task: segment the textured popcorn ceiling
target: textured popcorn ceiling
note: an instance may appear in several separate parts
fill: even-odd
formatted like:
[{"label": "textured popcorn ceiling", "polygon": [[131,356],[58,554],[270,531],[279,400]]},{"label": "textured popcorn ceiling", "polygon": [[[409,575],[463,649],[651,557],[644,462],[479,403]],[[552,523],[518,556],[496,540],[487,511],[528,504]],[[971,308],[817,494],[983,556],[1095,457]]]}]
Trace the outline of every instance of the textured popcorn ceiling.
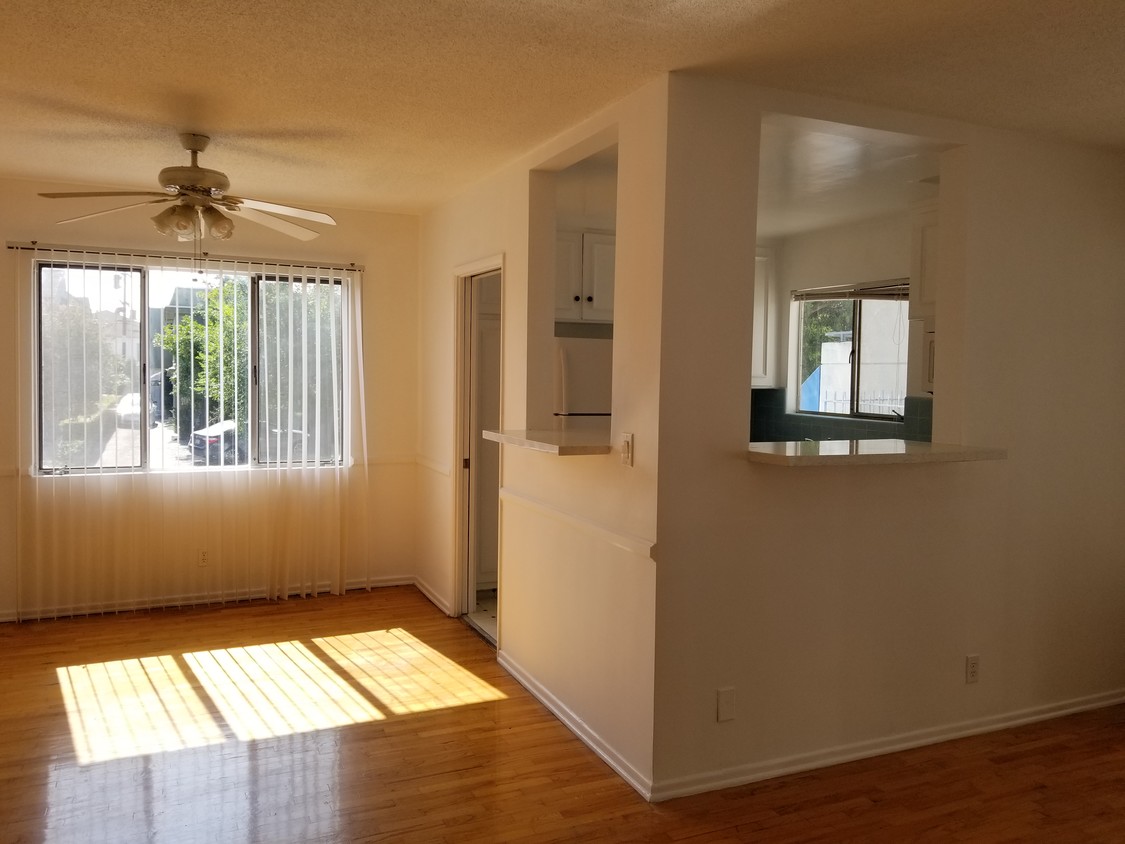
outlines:
[{"label": "textured popcorn ceiling", "polygon": [[313,205],[415,211],[431,206],[666,70],[710,68],[760,83],[1067,138],[1125,150],[1125,2],[1121,0],[370,0],[5,0],[0,5],[0,176],[130,188],[153,188],[159,168],[188,161],[175,136],[184,129],[213,135],[201,164],[227,172],[237,194]]}]

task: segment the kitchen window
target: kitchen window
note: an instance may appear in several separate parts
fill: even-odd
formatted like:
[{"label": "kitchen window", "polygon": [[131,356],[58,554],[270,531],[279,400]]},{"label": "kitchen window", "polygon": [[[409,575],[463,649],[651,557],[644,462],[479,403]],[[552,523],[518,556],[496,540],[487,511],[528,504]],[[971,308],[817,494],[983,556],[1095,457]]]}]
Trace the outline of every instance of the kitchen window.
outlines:
[{"label": "kitchen window", "polygon": [[344,458],[346,285],[350,282],[351,270],[293,267],[238,261],[115,258],[110,261],[37,261],[37,467],[43,474],[237,467],[340,466]]},{"label": "kitchen window", "polygon": [[899,419],[903,416],[907,382],[908,316],[909,281],[902,279],[859,287],[814,289],[793,292],[793,305],[796,311],[797,337],[798,411],[834,415]]}]

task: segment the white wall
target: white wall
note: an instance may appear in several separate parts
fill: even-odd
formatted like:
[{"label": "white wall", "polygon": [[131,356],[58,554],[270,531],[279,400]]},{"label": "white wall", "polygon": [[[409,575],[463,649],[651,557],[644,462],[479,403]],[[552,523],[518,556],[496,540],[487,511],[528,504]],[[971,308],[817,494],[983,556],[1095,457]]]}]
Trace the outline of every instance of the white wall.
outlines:
[{"label": "white wall", "polygon": [[783,296],[787,302],[793,290],[854,284],[910,277],[911,218],[906,212],[794,235],[774,241],[778,265],[777,272]]},{"label": "white wall", "polygon": [[[1114,383],[1125,360],[1119,317],[1125,310],[1125,165],[1107,155],[869,107],[675,75],[636,94],[424,218],[422,243],[420,444],[423,571],[442,597],[454,595],[454,267],[485,254],[505,253],[505,427],[520,428],[536,411],[541,333],[549,324],[549,300],[535,284],[550,267],[537,222],[555,215],[538,204],[540,177],[527,172],[546,161],[562,167],[568,145],[615,124],[620,141],[613,430],[637,433],[637,467],[624,471],[614,457],[556,458],[505,447],[502,468],[500,658],[640,789],[660,799],[1125,698],[1123,523],[1114,515],[1125,495],[1122,442],[1111,430],[1125,403]],[[941,342],[935,439],[1009,448],[1007,461],[972,464],[793,470],[746,463],[753,244],[759,114],[763,112],[791,113],[968,144],[943,155]],[[716,723],[715,691],[736,688],[737,718]],[[1029,331],[1051,337],[1031,362],[1015,355]],[[981,682],[963,683],[963,660],[969,652],[982,656]],[[904,252],[887,251],[888,275],[902,275]],[[655,537],[654,565],[639,552]]]},{"label": "white wall", "polygon": [[[840,469],[789,469],[739,464],[749,361],[740,340],[724,355],[712,337],[731,338],[750,321],[744,295],[734,290],[729,262],[736,254],[748,278],[751,257],[735,243],[721,256],[704,227],[753,226],[753,210],[735,207],[706,163],[726,147],[751,149],[754,140],[741,112],[760,108],[943,137],[943,126],[857,107],[747,89],[741,106],[689,84],[674,84],[671,115],[683,96],[685,146],[698,154],[669,155],[669,235],[683,246],[684,294],[672,304],[679,273],[666,266],[662,369],[654,780],[657,797],[700,790],[1125,697],[1123,524],[1112,515],[1125,499],[1124,447],[1111,428],[1125,409],[1125,395],[1116,387],[1125,357],[1120,315],[1125,312],[1125,165],[1107,155],[950,125],[948,139],[970,142],[948,177],[943,165],[943,271],[952,281],[939,302],[940,359],[935,439],[1009,448],[1009,460],[997,463]],[[736,720],[716,723],[715,691],[732,685],[737,691]],[[962,661],[969,652],[982,655],[982,679],[965,686]],[[1020,351],[1029,331],[1050,338],[1030,361]],[[739,193],[753,180],[740,159],[727,178]],[[670,217],[679,202],[705,221],[681,224]],[[682,197],[670,192],[679,172],[685,184]]]},{"label": "white wall", "polygon": [[[935,435],[957,429],[967,440],[1002,442],[1009,450],[1008,470],[999,500],[986,503],[1005,549],[992,609],[974,620],[982,636],[996,643],[1002,680],[992,691],[999,709],[1089,695],[1125,688],[1125,613],[1120,612],[1125,589],[1125,527],[1120,516],[1125,496],[1125,442],[1115,435],[1115,422],[1125,416],[1125,332],[1121,331],[1125,300],[1125,167],[1119,158],[1039,144],[1011,135],[988,135],[970,150],[964,178],[975,187],[969,194],[964,291],[964,410],[959,419],[947,418],[935,404]],[[939,301],[938,325],[948,319]],[[1044,340],[1029,345],[1028,336]]]},{"label": "white wall", "polygon": [[[316,240],[304,244],[247,222],[239,223],[233,240],[211,246],[213,252],[278,260],[350,262],[366,265],[363,294],[366,389],[366,422],[371,464],[370,511],[365,516],[375,543],[369,572],[374,583],[408,581],[413,577],[416,398],[416,295],[418,218],[410,216],[329,209],[340,223]],[[58,227],[53,221],[102,206],[95,200],[42,200],[35,195],[41,191],[88,188],[13,180],[0,181],[0,237],[9,242],[38,242],[118,249],[182,251],[183,246],[156,233],[148,219],[152,213],[141,208]],[[29,359],[19,348],[17,291],[26,280],[17,274],[17,254],[7,249],[0,258],[0,284],[11,307],[0,310],[0,391],[9,398],[0,409],[0,548],[0,617],[10,617],[14,606],[15,493],[20,450],[20,418],[30,412],[19,404],[20,361]],[[124,512],[106,527],[107,535],[125,532],[132,512]],[[90,578],[100,575],[94,565]]]},{"label": "white wall", "polygon": [[655,565],[647,553],[655,537],[658,369],[663,177],[664,87],[657,83],[510,166],[465,195],[424,217],[422,232],[419,487],[424,536],[419,537],[419,574],[443,607],[455,602],[456,390],[455,276],[457,267],[496,253],[504,253],[503,352],[503,427],[518,430],[550,410],[549,356],[553,321],[553,256],[556,208],[552,173],[617,140],[619,144],[615,307],[623,313],[614,326],[613,431],[636,434],[636,466],[623,467],[617,454],[559,458],[504,446],[502,457],[499,644],[501,660],[642,790],[651,778],[652,734],[651,724]]},{"label": "white wall", "polygon": [[558,173],[555,180],[557,226],[561,230],[577,231],[586,230],[615,231],[616,224],[617,184],[617,171],[614,160],[607,160],[608,156],[601,156],[580,162]]},{"label": "white wall", "polygon": [[[458,274],[468,265],[495,259],[503,266],[502,353],[504,357],[501,402],[506,416],[524,405],[523,378],[512,372],[512,360],[525,345],[526,321],[518,316],[526,311],[526,264],[527,244],[526,173],[506,172],[423,218],[420,237],[418,353],[418,394],[416,446],[419,461],[417,481],[419,520],[417,525],[415,570],[422,590],[448,614],[457,614],[457,492],[460,482],[457,412]],[[523,231],[522,239],[511,233]]]}]

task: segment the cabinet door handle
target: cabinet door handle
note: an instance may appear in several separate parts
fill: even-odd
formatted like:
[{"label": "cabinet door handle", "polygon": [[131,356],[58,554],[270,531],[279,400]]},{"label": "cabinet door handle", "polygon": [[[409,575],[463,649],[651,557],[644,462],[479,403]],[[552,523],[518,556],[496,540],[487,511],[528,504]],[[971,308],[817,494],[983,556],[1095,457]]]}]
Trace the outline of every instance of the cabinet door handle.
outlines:
[{"label": "cabinet door handle", "polygon": [[581,301],[581,297],[579,295],[575,295],[574,297],[574,301],[576,302],[580,302]]},{"label": "cabinet door handle", "polygon": [[587,296],[586,299],[587,302],[593,302],[593,296]]}]

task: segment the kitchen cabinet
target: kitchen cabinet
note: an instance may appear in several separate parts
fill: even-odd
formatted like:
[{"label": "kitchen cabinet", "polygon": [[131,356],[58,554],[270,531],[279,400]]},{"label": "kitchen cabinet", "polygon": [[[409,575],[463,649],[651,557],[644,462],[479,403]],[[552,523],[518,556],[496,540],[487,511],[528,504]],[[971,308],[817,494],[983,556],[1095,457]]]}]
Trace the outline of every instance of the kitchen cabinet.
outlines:
[{"label": "kitchen cabinet", "polygon": [[776,356],[771,353],[774,340],[774,332],[778,323],[776,302],[773,287],[773,261],[771,252],[760,249],[756,257],[754,278],[752,340],[752,375],[751,384],[755,387],[776,387]]},{"label": "kitchen cabinet", "polygon": [[582,265],[582,232],[559,231],[556,238],[556,246],[555,317],[556,321],[581,321]]},{"label": "kitchen cabinet", "polygon": [[932,395],[934,391],[934,377],[936,358],[936,335],[932,319],[913,319],[908,322],[909,330],[907,395]]},{"label": "kitchen cabinet", "polygon": [[940,279],[937,256],[939,231],[937,203],[927,203],[914,209],[912,220],[910,296],[909,301],[909,338],[907,392],[911,395],[933,394],[936,357],[936,301],[939,294]]},{"label": "kitchen cabinet", "polygon": [[558,232],[556,243],[555,320],[565,322],[612,322],[615,275],[615,235],[599,232]]},{"label": "kitchen cabinet", "polygon": [[934,319],[939,281],[937,262],[938,234],[938,213],[936,204],[930,203],[919,207],[913,213],[911,247],[911,268],[909,314],[910,320]]}]

